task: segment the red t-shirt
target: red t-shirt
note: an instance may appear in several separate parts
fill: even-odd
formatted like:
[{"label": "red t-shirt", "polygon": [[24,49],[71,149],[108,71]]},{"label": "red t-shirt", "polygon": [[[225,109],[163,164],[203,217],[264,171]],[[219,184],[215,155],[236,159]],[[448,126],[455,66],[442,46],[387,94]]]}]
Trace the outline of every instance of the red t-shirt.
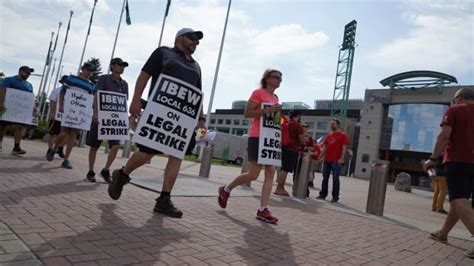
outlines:
[{"label": "red t-shirt", "polygon": [[290,144],[284,146],[285,149],[291,151],[295,152],[299,152],[300,143],[299,138],[299,136],[304,134],[303,129],[303,128],[299,123],[292,120],[291,119],[288,123],[288,131],[290,139]]},{"label": "red t-shirt", "polygon": [[[261,109],[261,103],[263,102],[267,102],[273,104],[278,104],[278,98],[276,95],[272,95],[262,88],[260,88],[253,91],[249,99],[249,101],[251,101],[257,104],[257,109]],[[252,121],[249,132],[249,137],[259,137],[260,123],[260,117],[255,117]]]},{"label": "red t-shirt", "polygon": [[349,143],[349,139],[347,135],[342,131],[337,131],[329,133],[325,138],[324,143],[326,147],[326,151],[324,159],[325,162],[335,162],[339,160],[341,158],[343,145],[348,145]]},{"label": "red t-shirt", "polygon": [[474,104],[460,104],[448,108],[442,120],[441,126],[450,126],[452,129],[448,145],[445,150],[443,162],[457,162],[474,164]]}]

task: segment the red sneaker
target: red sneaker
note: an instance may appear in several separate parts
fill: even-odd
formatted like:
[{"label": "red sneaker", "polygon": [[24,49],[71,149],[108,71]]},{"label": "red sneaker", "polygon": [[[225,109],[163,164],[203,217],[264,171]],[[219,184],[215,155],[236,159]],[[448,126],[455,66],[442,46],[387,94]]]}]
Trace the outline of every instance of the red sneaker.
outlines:
[{"label": "red sneaker", "polygon": [[218,199],[218,203],[221,208],[226,208],[228,199],[230,195],[230,193],[225,191],[224,188],[224,186],[223,186],[219,188],[218,192],[219,194]]},{"label": "red sneaker", "polygon": [[262,211],[257,210],[257,214],[256,218],[259,220],[269,223],[277,223],[279,219],[273,216],[272,216],[271,212],[266,208]]}]

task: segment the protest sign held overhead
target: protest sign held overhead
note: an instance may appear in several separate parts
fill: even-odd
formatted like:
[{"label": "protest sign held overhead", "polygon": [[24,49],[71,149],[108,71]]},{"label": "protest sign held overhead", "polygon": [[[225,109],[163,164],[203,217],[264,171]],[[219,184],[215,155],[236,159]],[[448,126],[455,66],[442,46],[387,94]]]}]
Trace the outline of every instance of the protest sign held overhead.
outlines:
[{"label": "protest sign held overhead", "polygon": [[106,91],[97,91],[97,95],[98,119],[99,123],[98,128],[98,140],[129,140],[128,127],[127,100],[127,95],[121,93]]},{"label": "protest sign held overhead", "polygon": [[78,90],[68,89],[64,96],[64,110],[62,118],[62,126],[65,127],[74,128],[89,131],[92,119],[92,114],[93,96],[87,92]]},{"label": "protest sign held overhead", "polygon": [[[265,165],[271,165],[279,167],[281,166],[281,128],[279,123],[276,123],[274,117],[276,113],[260,116],[260,130],[259,145],[258,160],[258,164]],[[269,108],[273,105],[269,103],[262,103],[261,107],[262,109]]]},{"label": "protest sign held overhead", "polygon": [[11,88],[6,89],[5,99],[4,103],[5,109],[4,113],[0,117],[1,120],[13,122],[23,124],[32,124],[33,115],[34,99],[34,95],[33,93]]},{"label": "protest sign held overhead", "polygon": [[186,82],[167,75],[161,74],[148,100],[147,106],[141,116],[133,138],[134,142],[144,145],[148,147],[178,158],[184,158],[185,153],[192,137],[201,109],[203,94],[198,88]]}]

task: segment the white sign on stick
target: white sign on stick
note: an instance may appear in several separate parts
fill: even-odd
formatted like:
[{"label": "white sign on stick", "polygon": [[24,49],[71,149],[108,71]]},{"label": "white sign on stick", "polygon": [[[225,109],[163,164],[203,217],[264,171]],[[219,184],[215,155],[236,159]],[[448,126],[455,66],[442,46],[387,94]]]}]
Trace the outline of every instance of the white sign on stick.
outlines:
[{"label": "white sign on stick", "polygon": [[133,141],[150,148],[178,158],[184,158],[188,146],[196,126],[201,109],[203,94],[198,88],[186,82],[167,75],[161,74],[149,97],[147,105],[140,118],[137,128],[133,137]]},{"label": "white sign on stick", "polygon": [[97,95],[98,119],[99,123],[98,128],[98,140],[129,140],[128,125],[127,100],[127,95],[120,93],[108,91],[97,91]]},{"label": "white sign on stick", "polygon": [[6,110],[1,116],[0,120],[23,124],[32,124],[33,115],[34,99],[34,95],[33,93],[11,88],[7,88],[6,91],[4,105]]},{"label": "white sign on stick", "polygon": [[[260,132],[259,141],[258,164],[263,165],[273,165],[279,167],[281,166],[281,130],[280,121],[274,122],[274,114],[270,114],[266,115],[262,115],[260,118]],[[262,109],[269,108],[273,105],[270,103],[262,103],[261,107]]]},{"label": "white sign on stick", "polygon": [[72,89],[68,89],[64,96],[64,110],[62,119],[61,124],[64,127],[74,128],[89,131],[92,119],[93,109],[93,96],[85,91],[81,91]]}]

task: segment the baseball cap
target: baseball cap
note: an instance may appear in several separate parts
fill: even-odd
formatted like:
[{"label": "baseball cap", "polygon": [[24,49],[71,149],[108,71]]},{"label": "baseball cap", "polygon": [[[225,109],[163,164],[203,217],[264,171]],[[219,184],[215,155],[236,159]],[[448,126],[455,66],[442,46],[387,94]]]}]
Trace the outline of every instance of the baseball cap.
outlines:
[{"label": "baseball cap", "polygon": [[59,81],[59,83],[63,84],[68,77],[68,75],[63,75]]},{"label": "baseball cap", "polygon": [[125,66],[123,67],[127,67],[129,66],[128,62],[123,61],[122,59],[117,57],[118,58],[113,58],[110,63],[110,65],[116,64],[121,65]]},{"label": "baseball cap", "polygon": [[84,69],[91,71],[94,71],[94,67],[90,63],[86,62],[86,64],[85,62],[81,68],[81,70],[85,70]]},{"label": "baseball cap", "polygon": [[34,71],[34,69],[29,67],[30,66],[21,66],[19,69],[19,71],[27,71],[31,73],[35,72]]},{"label": "baseball cap", "polygon": [[199,40],[203,38],[203,34],[202,31],[195,31],[191,28],[182,28],[176,33],[176,37],[175,38],[185,35],[193,35]]}]

